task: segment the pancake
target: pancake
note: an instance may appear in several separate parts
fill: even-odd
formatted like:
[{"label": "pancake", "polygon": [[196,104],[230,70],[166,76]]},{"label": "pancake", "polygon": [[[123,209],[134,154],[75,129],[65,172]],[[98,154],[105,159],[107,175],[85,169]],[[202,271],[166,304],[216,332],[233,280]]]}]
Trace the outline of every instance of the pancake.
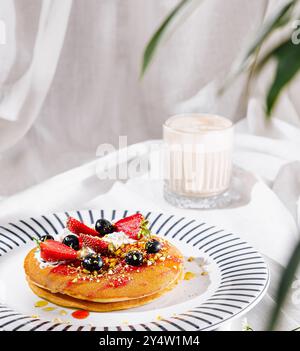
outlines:
[{"label": "pancake", "polygon": [[[130,308],[128,307],[121,307],[127,305],[131,307],[142,304],[147,303],[147,297],[151,301],[172,286],[179,280],[182,271],[183,259],[181,254],[178,249],[167,241],[157,237],[151,236],[161,242],[162,248],[159,254],[150,255],[147,263],[139,267],[129,266],[123,263],[125,261],[118,258],[107,258],[109,267],[101,269],[101,274],[96,275],[85,271],[79,266],[64,263],[54,267],[52,266],[42,267],[35,255],[37,248],[30,251],[25,259],[24,266],[26,275],[34,291],[38,291],[41,294],[47,294],[48,298],[58,300],[62,303],[75,303],[75,299],[80,300],[79,304],[86,304],[87,301],[93,303],[111,303],[124,302],[124,304],[116,305],[115,309]],[[126,245],[127,251],[137,247]],[[136,244],[141,248],[144,243],[140,241]],[[114,268],[109,268],[116,260]],[[132,306],[129,301],[140,299],[140,301],[132,301]]]},{"label": "pancake", "polygon": [[147,304],[160,297],[174,288],[178,283],[181,278],[182,273],[176,281],[171,284],[164,290],[149,296],[130,300],[126,301],[110,302],[106,303],[100,303],[77,299],[73,297],[66,295],[58,293],[55,294],[45,289],[41,288],[34,284],[28,279],[29,286],[34,293],[41,298],[46,300],[54,304],[64,307],[69,308],[80,309],[89,311],[94,312],[107,312],[127,309],[141,306]]}]

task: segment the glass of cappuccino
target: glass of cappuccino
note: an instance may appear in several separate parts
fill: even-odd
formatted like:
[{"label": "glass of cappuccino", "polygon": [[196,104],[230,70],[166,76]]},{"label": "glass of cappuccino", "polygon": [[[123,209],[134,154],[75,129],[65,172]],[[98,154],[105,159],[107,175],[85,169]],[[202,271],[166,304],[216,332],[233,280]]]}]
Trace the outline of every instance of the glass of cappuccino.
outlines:
[{"label": "glass of cappuccino", "polygon": [[230,120],[222,116],[206,114],[190,113],[192,114],[182,114],[173,116],[166,121],[163,126],[164,151],[164,197],[170,203],[178,207],[187,208],[198,208],[209,209],[226,207],[230,201],[230,194],[229,190],[232,176],[233,123]]}]

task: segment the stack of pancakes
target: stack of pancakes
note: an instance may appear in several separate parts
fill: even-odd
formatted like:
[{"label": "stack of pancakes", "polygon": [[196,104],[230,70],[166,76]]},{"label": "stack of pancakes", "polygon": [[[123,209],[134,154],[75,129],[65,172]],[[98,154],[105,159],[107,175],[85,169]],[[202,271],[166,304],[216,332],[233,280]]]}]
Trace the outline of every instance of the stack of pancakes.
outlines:
[{"label": "stack of pancakes", "polygon": [[[164,260],[158,260],[152,265],[144,265],[140,267],[133,267],[125,272],[124,271],[115,271],[111,274],[108,272],[94,279],[90,274],[71,266],[66,263],[62,263],[57,266],[42,266],[36,256],[36,252],[37,248],[31,250],[25,258],[24,266],[27,280],[32,291],[40,297],[60,306],[99,312],[104,312],[131,308],[140,306],[150,302],[171,290],[178,282],[182,278],[183,266],[182,255],[176,247],[167,242]],[[78,280],[78,273],[80,271],[80,277]]]}]

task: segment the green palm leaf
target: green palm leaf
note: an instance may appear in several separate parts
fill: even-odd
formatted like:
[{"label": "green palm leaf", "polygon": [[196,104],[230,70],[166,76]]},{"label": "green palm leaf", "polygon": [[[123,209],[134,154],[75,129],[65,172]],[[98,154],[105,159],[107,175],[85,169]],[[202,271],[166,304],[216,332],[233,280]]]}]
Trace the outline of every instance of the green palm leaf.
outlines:
[{"label": "green palm leaf", "polygon": [[152,60],[159,44],[161,41],[163,36],[172,22],[173,20],[181,11],[191,0],[181,0],[165,19],[153,35],[147,45],[144,51],[141,70],[141,76],[143,76]]},{"label": "green palm leaf", "polygon": [[295,4],[298,0],[290,0],[281,8],[279,10],[273,17],[269,19],[261,29],[258,34],[254,41],[249,46],[245,53],[236,65],[234,65],[225,82],[223,86],[219,91],[222,92],[244,71],[255,64],[255,59],[258,52],[262,45],[271,34],[277,29],[281,27],[287,23],[291,18],[292,9],[294,8]]},{"label": "green palm leaf", "polygon": [[274,30],[283,26],[289,22],[290,18],[291,11],[295,4],[298,0],[290,0],[269,20],[266,23],[258,34],[255,40],[250,46],[247,51],[245,56],[245,60],[255,53],[261,46],[267,38]]},{"label": "green palm leaf", "polygon": [[276,69],[274,77],[269,89],[267,96],[266,104],[267,110],[267,116],[269,117],[278,99],[281,92],[290,81],[296,76],[299,71],[300,67],[300,46],[293,43],[289,37],[282,43],[273,49],[262,58],[257,64],[255,68],[255,73],[258,74],[262,69],[270,60],[274,59],[276,62]]},{"label": "green palm leaf", "polygon": [[275,76],[268,92],[266,104],[267,106],[267,116],[270,116],[273,109],[274,108],[280,94],[287,84],[296,76],[299,71],[300,67],[300,45],[296,45],[291,42],[290,38],[276,48],[270,53],[262,60],[262,64],[259,64],[259,69],[268,62],[270,58],[274,58],[277,62],[277,64]]}]

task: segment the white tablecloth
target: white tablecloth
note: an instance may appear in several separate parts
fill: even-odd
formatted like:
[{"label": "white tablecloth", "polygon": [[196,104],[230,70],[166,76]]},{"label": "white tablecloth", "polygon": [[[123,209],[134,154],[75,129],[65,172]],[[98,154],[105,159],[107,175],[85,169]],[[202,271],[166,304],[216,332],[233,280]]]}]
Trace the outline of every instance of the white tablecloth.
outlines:
[{"label": "white tablecloth", "polygon": [[[273,120],[274,129],[269,126],[269,130],[276,130],[278,122],[282,134],[287,133],[289,138],[269,138],[249,135],[245,122],[241,122],[237,127],[236,147],[234,157],[235,164],[242,168],[243,181],[245,185],[244,202],[239,206],[228,209],[208,211],[176,209],[164,201],[162,190],[162,179],[153,179],[158,167],[157,151],[149,153],[150,147],[155,141],[133,145],[124,151],[129,151],[130,162],[141,155],[149,156],[151,167],[149,172],[134,178],[120,181],[99,179],[99,171],[112,163],[112,154],[52,178],[36,186],[8,198],[3,198],[0,202],[0,221],[3,223],[24,217],[37,215],[50,212],[87,208],[115,208],[169,212],[203,219],[207,222],[230,230],[249,242],[265,256],[271,271],[271,283],[268,293],[259,305],[246,315],[248,322],[254,330],[262,330],[274,305],[274,297],[281,272],[288,259],[292,249],[299,238],[298,224],[299,210],[297,203],[300,192],[300,154],[299,149],[300,133],[298,129],[279,121]],[[299,299],[292,298],[297,292],[294,288],[283,311],[278,329],[290,330],[300,326],[300,314]],[[225,327],[241,331],[242,323],[241,317]]]}]

